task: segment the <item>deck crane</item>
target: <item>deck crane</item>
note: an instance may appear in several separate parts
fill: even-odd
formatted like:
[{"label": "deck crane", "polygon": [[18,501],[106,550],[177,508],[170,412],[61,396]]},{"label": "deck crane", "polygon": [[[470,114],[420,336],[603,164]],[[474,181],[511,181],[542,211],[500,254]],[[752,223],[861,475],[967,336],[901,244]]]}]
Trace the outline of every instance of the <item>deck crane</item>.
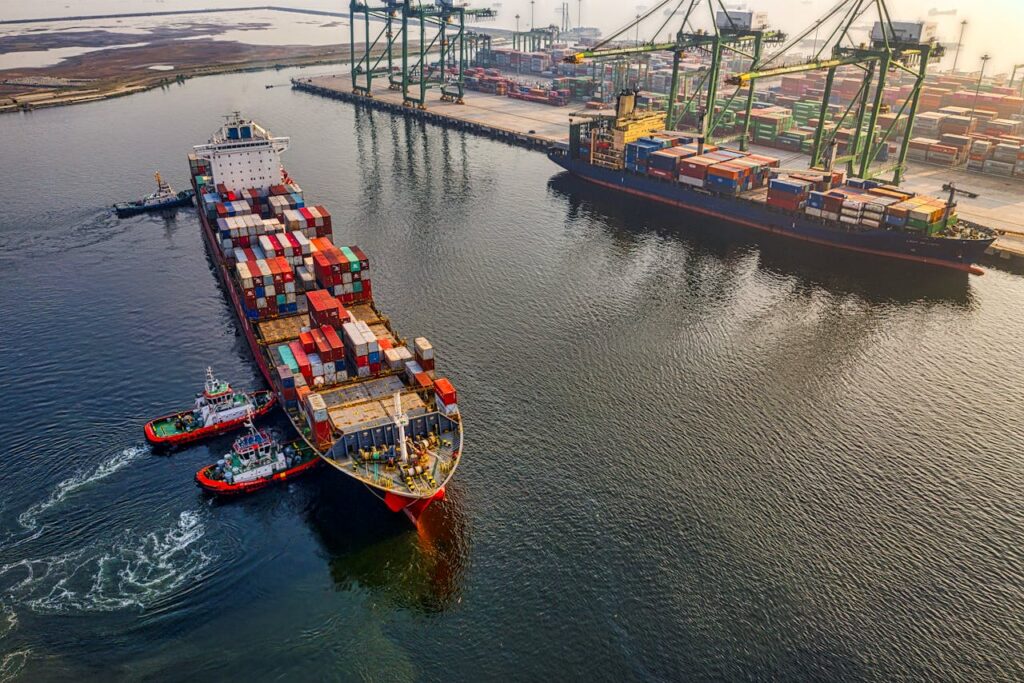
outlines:
[{"label": "deck crane", "polygon": [[973,199],[979,198],[980,194],[958,188],[954,182],[950,182],[942,185],[942,190],[949,192],[943,219],[944,226],[948,221],[950,216],[957,205],[956,198],[958,194]]},{"label": "deck crane", "polygon": [[[724,112],[740,93],[739,87],[731,96],[722,112],[716,116],[715,107],[724,53],[729,51],[754,64],[760,63],[763,46],[784,43],[787,37],[784,33],[768,30],[762,15],[726,9],[721,0],[662,0],[622,28],[592,47],[566,57],[564,62],[579,63],[588,58],[598,60],[657,52],[672,52],[673,67],[666,114],[666,128],[675,129],[683,114],[691,110],[706,111],[708,115],[696,116],[699,133],[703,139],[710,141],[723,119]],[[665,18],[653,34],[656,38],[675,18],[682,17],[674,39],[663,42],[651,41],[629,46],[611,46],[612,42],[638,27],[661,10]],[[700,50],[710,56],[710,66],[705,70],[679,112],[680,61],[683,53]],[[746,149],[749,123],[754,97],[754,88],[751,84],[746,90],[744,126],[740,146]],[[695,30],[692,23],[698,20],[697,12],[705,6],[710,14],[713,30]],[[704,105],[696,98],[703,98]]]},{"label": "deck crane", "polygon": [[[732,75],[725,82],[741,87],[761,79],[819,70],[827,70],[824,91],[813,142],[811,167],[819,167],[822,161],[822,151],[833,142],[838,131],[856,105],[853,139],[846,154],[835,159],[839,163],[847,163],[850,172],[867,178],[872,173],[871,165],[887,143],[902,116],[907,114],[907,124],[896,163],[891,168],[893,174],[892,183],[899,185],[904,172],[908,147],[929,60],[944,55],[944,48],[929,34],[930,24],[897,22],[891,20],[885,0],[839,0],[834,6],[774,54],[759,62],[751,71]],[[826,115],[838,67],[855,66],[864,71],[858,94],[853,98],[827,141],[825,133]],[[881,111],[887,74],[899,70],[915,78],[913,89],[877,143],[873,139],[878,116]],[[822,28],[826,28],[827,36],[816,53],[805,63],[771,66],[793,47]],[[877,9],[877,18],[872,29],[870,44],[856,42],[851,35],[851,28],[872,8]],[[870,108],[868,102],[876,72],[877,78]],[[831,55],[823,59],[824,51],[830,46]]]},{"label": "deck crane", "polygon": [[[492,18],[497,15],[491,8],[468,8],[451,0],[379,0],[379,5],[362,0],[350,0],[350,46],[352,87],[354,94],[372,97],[373,76],[387,76],[390,89],[403,91],[403,105],[426,109],[426,91],[433,86],[439,88],[442,100],[462,103],[464,94],[464,71],[468,46],[466,20]],[[361,54],[357,54],[356,31],[357,18],[364,24],[364,40]],[[382,24],[375,37],[371,38],[371,22]],[[427,63],[431,55],[439,55],[436,68]],[[410,37],[411,24],[418,27],[418,35]],[[415,41],[415,52],[410,51],[410,41]],[[454,69],[455,75],[449,75],[449,66]],[[428,27],[433,35],[428,39]]]}]

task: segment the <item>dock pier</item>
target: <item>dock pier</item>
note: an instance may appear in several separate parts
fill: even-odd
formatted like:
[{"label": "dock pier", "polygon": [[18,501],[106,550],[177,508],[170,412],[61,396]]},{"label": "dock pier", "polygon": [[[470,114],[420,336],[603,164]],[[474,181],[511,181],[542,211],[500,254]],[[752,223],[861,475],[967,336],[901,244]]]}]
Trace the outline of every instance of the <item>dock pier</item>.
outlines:
[{"label": "dock pier", "polygon": [[426,110],[403,105],[401,92],[385,88],[375,91],[369,96],[353,94],[349,74],[292,79],[293,89],[376,109],[487,137],[517,146],[543,150],[558,142],[567,140],[571,108],[536,104],[503,96],[476,92],[467,93],[464,103],[432,101]]}]

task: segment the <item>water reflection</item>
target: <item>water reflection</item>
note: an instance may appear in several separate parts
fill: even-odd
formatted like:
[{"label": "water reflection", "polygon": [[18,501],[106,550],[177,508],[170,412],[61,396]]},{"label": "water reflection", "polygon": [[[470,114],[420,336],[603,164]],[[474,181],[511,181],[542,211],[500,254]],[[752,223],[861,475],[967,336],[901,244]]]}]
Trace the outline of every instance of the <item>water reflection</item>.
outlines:
[{"label": "water reflection", "polygon": [[672,208],[607,192],[563,171],[548,181],[548,191],[565,202],[567,223],[601,225],[618,241],[628,245],[654,234],[682,243],[691,258],[687,260],[687,279],[697,287],[702,280],[700,270],[714,269],[720,279],[723,264],[728,271],[744,271],[749,266],[793,280],[795,293],[809,296],[823,289],[833,295],[854,295],[872,304],[942,304],[967,309],[976,308],[968,273],[890,259],[874,258],[767,234],[755,234],[751,230],[713,219],[690,217]]},{"label": "water reflection", "polygon": [[457,492],[450,492],[445,500],[432,505],[414,529],[404,515],[391,513],[385,506],[354,482],[344,480],[339,473],[326,471],[319,478],[320,488],[308,513],[308,520],[327,553],[331,576],[338,591],[368,590],[397,607],[427,613],[443,612],[456,604],[460,597],[470,551],[466,517]]}]

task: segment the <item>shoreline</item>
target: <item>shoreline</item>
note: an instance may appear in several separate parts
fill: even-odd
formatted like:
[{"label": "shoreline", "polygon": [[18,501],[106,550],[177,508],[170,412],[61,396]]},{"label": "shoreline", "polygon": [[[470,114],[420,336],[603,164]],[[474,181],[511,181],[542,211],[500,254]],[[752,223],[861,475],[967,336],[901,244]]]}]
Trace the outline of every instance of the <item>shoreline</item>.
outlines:
[{"label": "shoreline", "polygon": [[157,88],[179,84],[196,77],[271,70],[327,64],[341,64],[351,62],[349,50],[346,45],[343,49],[336,48],[288,57],[235,62],[222,62],[210,65],[182,67],[171,75],[167,71],[156,72],[146,77],[117,77],[100,81],[85,89],[42,89],[37,93],[32,92],[3,97],[0,101],[0,114],[31,111],[35,109],[88,103],[121,97],[148,91]]}]

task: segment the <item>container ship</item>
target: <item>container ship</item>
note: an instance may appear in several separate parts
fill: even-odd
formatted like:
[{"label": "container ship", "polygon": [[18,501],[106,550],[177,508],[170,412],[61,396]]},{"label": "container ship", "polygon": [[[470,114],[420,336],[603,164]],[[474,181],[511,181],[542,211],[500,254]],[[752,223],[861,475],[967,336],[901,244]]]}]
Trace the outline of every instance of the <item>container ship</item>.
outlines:
[{"label": "container ship", "polygon": [[207,144],[196,146],[188,158],[204,239],[259,369],[300,436],[322,461],[367,487],[393,511],[406,513],[414,522],[433,501],[441,500],[462,456],[463,426],[455,389],[449,380],[436,374],[434,348],[426,338],[404,339],[375,304],[369,257],[356,245],[339,246],[345,235],[325,207],[312,204],[282,166],[280,156],[289,146],[288,138],[273,136],[257,122],[231,115]]},{"label": "container ship", "polygon": [[641,112],[636,109],[636,92],[620,93],[614,115],[589,115],[570,124],[569,143],[551,147],[548,158],[574,175],[601,186],[762,231],[845,250],[936,265],[981,274],[974,264],[996,238],[992,230],[959,219],[952,193],[948,201],[916,194],[871,180],[848,177],[841,171],[790,171],[780,168],[780,159],[703,144],[704,140],[665,130],[665,114]]}]

